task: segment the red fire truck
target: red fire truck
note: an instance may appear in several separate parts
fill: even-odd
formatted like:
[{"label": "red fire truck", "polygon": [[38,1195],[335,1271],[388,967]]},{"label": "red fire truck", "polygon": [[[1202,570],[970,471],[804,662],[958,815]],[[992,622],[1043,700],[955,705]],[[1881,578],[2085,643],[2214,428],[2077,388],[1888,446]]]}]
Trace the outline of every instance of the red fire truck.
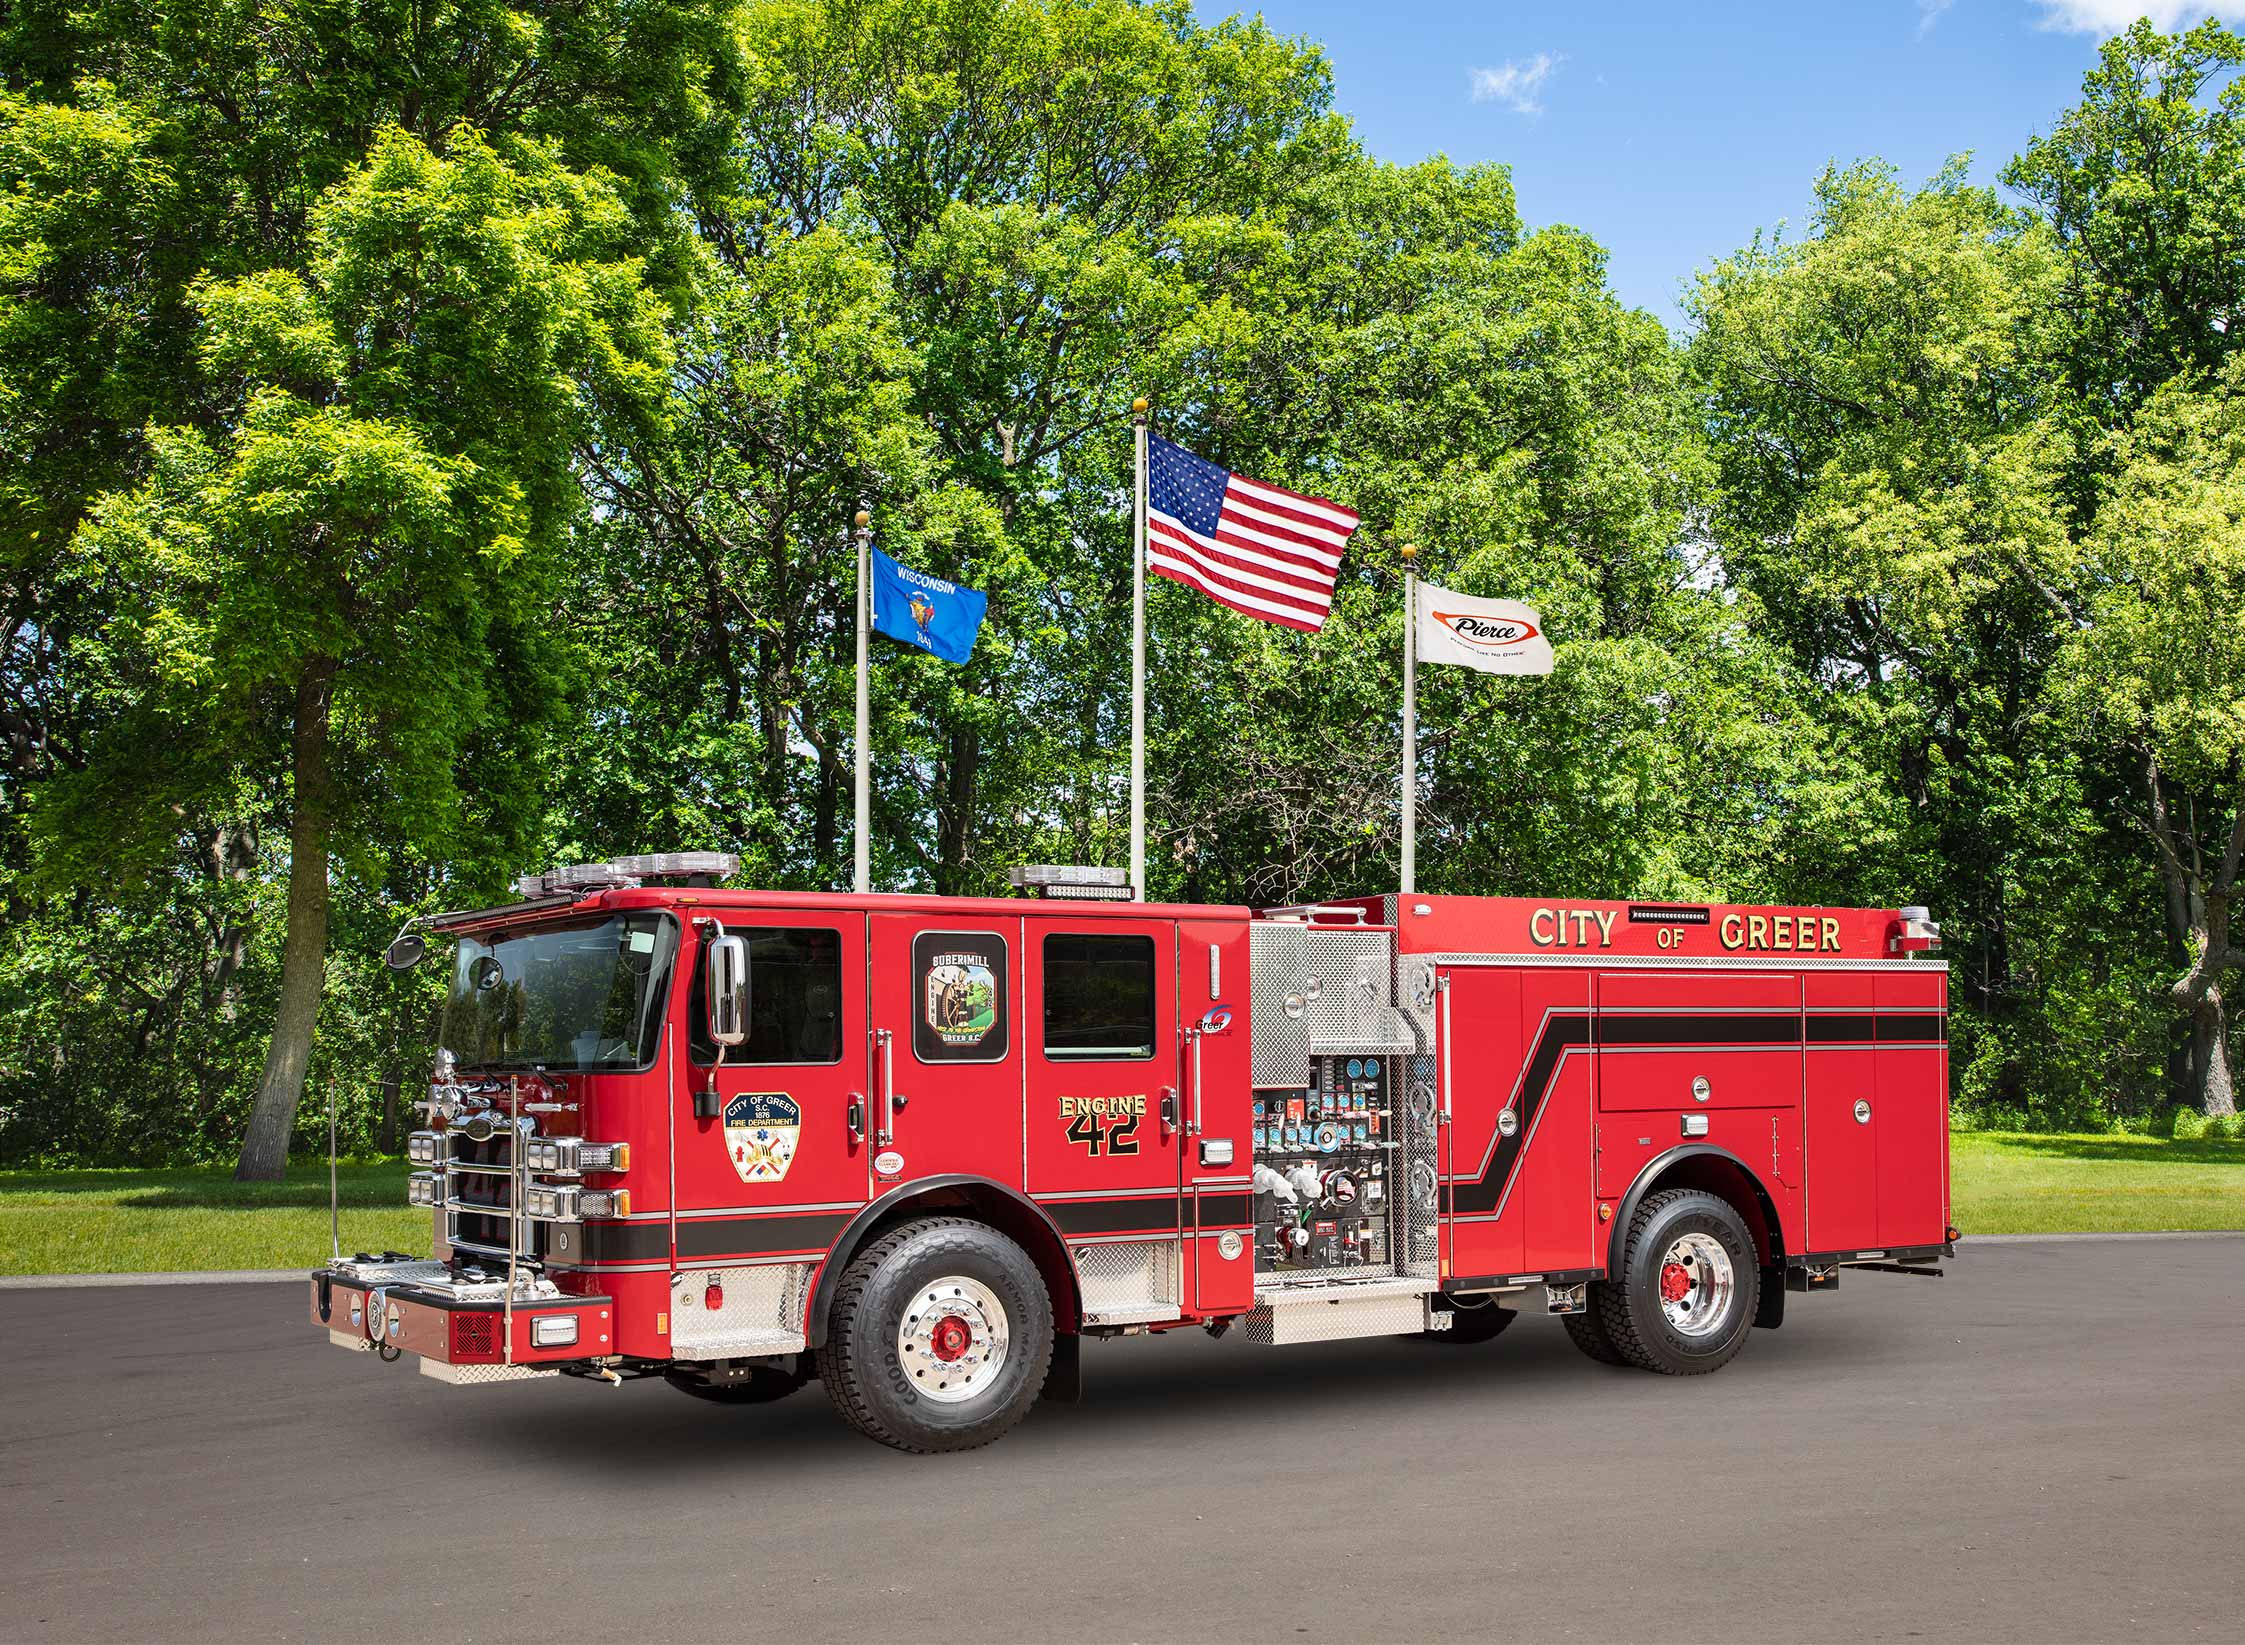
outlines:
[{"label": "red fire truck", "polygon": [[1832,1289],[1847,1266],[1924,1274],[1955,1250],[1948,1203],[1944,966],[1927,912],[1405,895],[1272,909],[1137,903],[1102,870],[1018,870],[1012,899],[723,890],[729,858],[673,853],[528,878],[516,904],[431,918],[392,945],[398,965],[449,939],[454,967],[410,1195],[436,1218],[435,1255],[362,1254],[313,1275],[311,1315],[335,1343],[460,1383],[569,1375],[614,1383],[653,1376],[720,1404],[778,1399],[815,1376],[861,1432],[907,1451],[959,1450],[996,1439],[1039,1398],[1078,1399],[1083,1339],[1194,1327],[1279,1345],[1379,1334],[1484,1343],[1531,1305],[1553,1312],[1591,1359],[1675,1375],[1712,1372],[1783,1315],[1787,1295]]}]

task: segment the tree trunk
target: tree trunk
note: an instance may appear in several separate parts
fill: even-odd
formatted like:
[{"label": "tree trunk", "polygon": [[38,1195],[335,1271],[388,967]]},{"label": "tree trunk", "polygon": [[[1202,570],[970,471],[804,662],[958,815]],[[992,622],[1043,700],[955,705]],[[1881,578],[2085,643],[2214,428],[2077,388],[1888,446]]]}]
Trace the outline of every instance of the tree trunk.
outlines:
[{"label": "tree trunk", "polygon": [[305,1084],[323,985],[329,913],[330,772],[328,767],[329,709],[336,662],[317,657],[306,663],[297,686],[292,738],[293,806],[290,827],[290,868],[280,997],[267,1058],[235,1175],[236,1181],[281,1181],[284,1177],[295,1117]]},{"label": "tree trunk", "polygon": [[2215,986],[2201,998],[2193,1015],[2194,1059],[2200,1079],[2198,1092],[2202,1111],[2210,1117],[2233,1114],[2237,1111],[2233,1076],[2228,1057],[2226,1012],[2220,987]]}]

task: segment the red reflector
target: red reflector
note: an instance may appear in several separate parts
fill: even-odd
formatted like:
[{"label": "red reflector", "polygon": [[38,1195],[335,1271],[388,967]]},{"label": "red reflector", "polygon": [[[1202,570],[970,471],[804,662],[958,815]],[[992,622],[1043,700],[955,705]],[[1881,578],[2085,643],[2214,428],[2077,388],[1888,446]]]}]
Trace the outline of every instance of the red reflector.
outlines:
[{"label": "red reflector", "polygon": [[706,1286],[704,1297],[704,1307],[710,1310],[717,1310],[723,1308],[724,1294],[720,1283],[713,1281]]}]

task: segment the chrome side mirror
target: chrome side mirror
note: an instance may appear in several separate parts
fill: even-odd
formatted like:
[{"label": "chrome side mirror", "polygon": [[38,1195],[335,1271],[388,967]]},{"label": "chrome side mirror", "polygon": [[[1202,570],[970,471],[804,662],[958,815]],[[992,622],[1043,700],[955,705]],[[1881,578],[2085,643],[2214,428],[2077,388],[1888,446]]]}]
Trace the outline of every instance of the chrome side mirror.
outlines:
[{"label": "chrome side mirror", "polygon": [[427,941],[420,933],[408,931],[400,934],[385,950],[385,962],[390,969],[403,971],[414,968],[427,954]]},{"label": "chrome side mirror", "polygon": [[708,1026],[712,1040],[720,1047],[737,1047],[746,1041],[749,1029],[750,990],[748,949],[745,939],[736,935],[722,935],[710,941],[707,953]]}]

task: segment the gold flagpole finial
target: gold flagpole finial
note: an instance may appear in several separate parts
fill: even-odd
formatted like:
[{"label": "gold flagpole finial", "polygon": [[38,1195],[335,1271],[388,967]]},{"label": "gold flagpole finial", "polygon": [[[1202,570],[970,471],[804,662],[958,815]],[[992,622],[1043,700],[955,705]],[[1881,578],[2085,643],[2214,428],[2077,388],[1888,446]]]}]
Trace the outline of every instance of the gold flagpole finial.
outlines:
[{"label": "gold flagpole finial", "polygon": [[1398,551],[1402,559],[1407,563],[1415,560],[1418,552],[1417,545],[1407,542],[1400,546]]},{"label": "gold flagpole finial", "polygon": [[862,530],[870,524],[870,513],[861,509],[854,515],[854,524],[857,529]]},{"label": "gold flagpole finial", "polygon": [[1149,409],[1149,403],[1144,397],[1134,399],[1132,406],[1132,413],[1135,419],[1144,419]]}]

